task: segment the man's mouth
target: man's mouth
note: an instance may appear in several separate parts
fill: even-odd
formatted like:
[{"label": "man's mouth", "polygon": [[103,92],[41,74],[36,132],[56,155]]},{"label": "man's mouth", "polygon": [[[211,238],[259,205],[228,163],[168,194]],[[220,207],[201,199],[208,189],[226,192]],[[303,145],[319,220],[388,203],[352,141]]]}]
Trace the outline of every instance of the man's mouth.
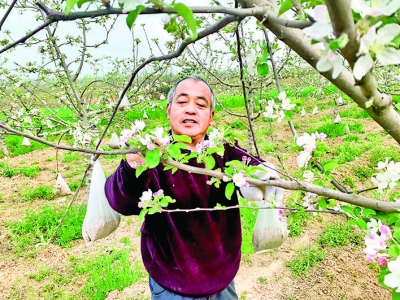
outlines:
[{"label": "man's mouth", "polygon": [[198,122],[195,121],[190,119],[186,119],[181,122],[185,124],[191,123],[194,124]]}]

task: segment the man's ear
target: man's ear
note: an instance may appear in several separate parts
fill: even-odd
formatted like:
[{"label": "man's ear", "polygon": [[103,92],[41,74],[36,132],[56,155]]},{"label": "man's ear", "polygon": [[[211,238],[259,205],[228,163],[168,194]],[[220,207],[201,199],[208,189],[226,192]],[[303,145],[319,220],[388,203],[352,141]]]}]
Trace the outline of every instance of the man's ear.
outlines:
[{"label": "man's ear", "polygon": [[170,111],[171,107],[170,109],[170,104],[168,103],[166,107],[167,118],[169,119]]},{"label": "man's ear", "polygon": [[211,114],[210,118],[210,122],[213,120],[214,116],[214,111],[212,111]]}]

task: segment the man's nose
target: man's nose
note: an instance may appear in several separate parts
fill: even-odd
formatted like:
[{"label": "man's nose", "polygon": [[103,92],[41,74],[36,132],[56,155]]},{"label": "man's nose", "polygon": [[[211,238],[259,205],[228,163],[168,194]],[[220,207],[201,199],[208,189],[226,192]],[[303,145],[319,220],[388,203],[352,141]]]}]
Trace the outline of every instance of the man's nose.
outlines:
[{"label": "man's nose", "polygon": [[185,113],[191,114],[195,114],[196,112],[195,107],[195,103],[191,101],[185,106]]}]

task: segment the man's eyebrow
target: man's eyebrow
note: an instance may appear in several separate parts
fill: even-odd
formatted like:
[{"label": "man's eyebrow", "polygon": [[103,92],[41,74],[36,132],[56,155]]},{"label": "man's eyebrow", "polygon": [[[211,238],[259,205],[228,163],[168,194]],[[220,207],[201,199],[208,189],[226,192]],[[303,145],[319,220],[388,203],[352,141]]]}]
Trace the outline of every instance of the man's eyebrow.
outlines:
[{"label": "man's eyebrow", "polygon": [[[199,95],[201,96],[197,96],[197,98],[203,100],[208,104],[209,101],[208,100],[205,96]],[[181,93],[175,98],[177,99],[181,97],[188,97],[190,96],[186,93]]]}]

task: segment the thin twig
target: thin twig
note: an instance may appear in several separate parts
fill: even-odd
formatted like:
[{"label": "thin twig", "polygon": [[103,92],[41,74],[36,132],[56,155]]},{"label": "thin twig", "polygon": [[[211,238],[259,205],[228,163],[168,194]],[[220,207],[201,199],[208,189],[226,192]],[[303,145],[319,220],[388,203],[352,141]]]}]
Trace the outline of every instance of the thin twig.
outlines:
[{"label": "thin twig", "polygon": [[253,142],[257,155],[257,156],[261,157],[256,143],[256,140],[252,124],[251,116],[252,117],[251,113],[249,109],[248,101],[246,95],[246,87],[244,82],[243,75],[244,71],[242,58],[241,54],[240,39],[238,27],[235,31],[236,38],[237,44],[237,50],[239,62],[240,72],[240,79],[242,84],[242,88],[245,105],[249,126],[250,131],[252,136]]}]

